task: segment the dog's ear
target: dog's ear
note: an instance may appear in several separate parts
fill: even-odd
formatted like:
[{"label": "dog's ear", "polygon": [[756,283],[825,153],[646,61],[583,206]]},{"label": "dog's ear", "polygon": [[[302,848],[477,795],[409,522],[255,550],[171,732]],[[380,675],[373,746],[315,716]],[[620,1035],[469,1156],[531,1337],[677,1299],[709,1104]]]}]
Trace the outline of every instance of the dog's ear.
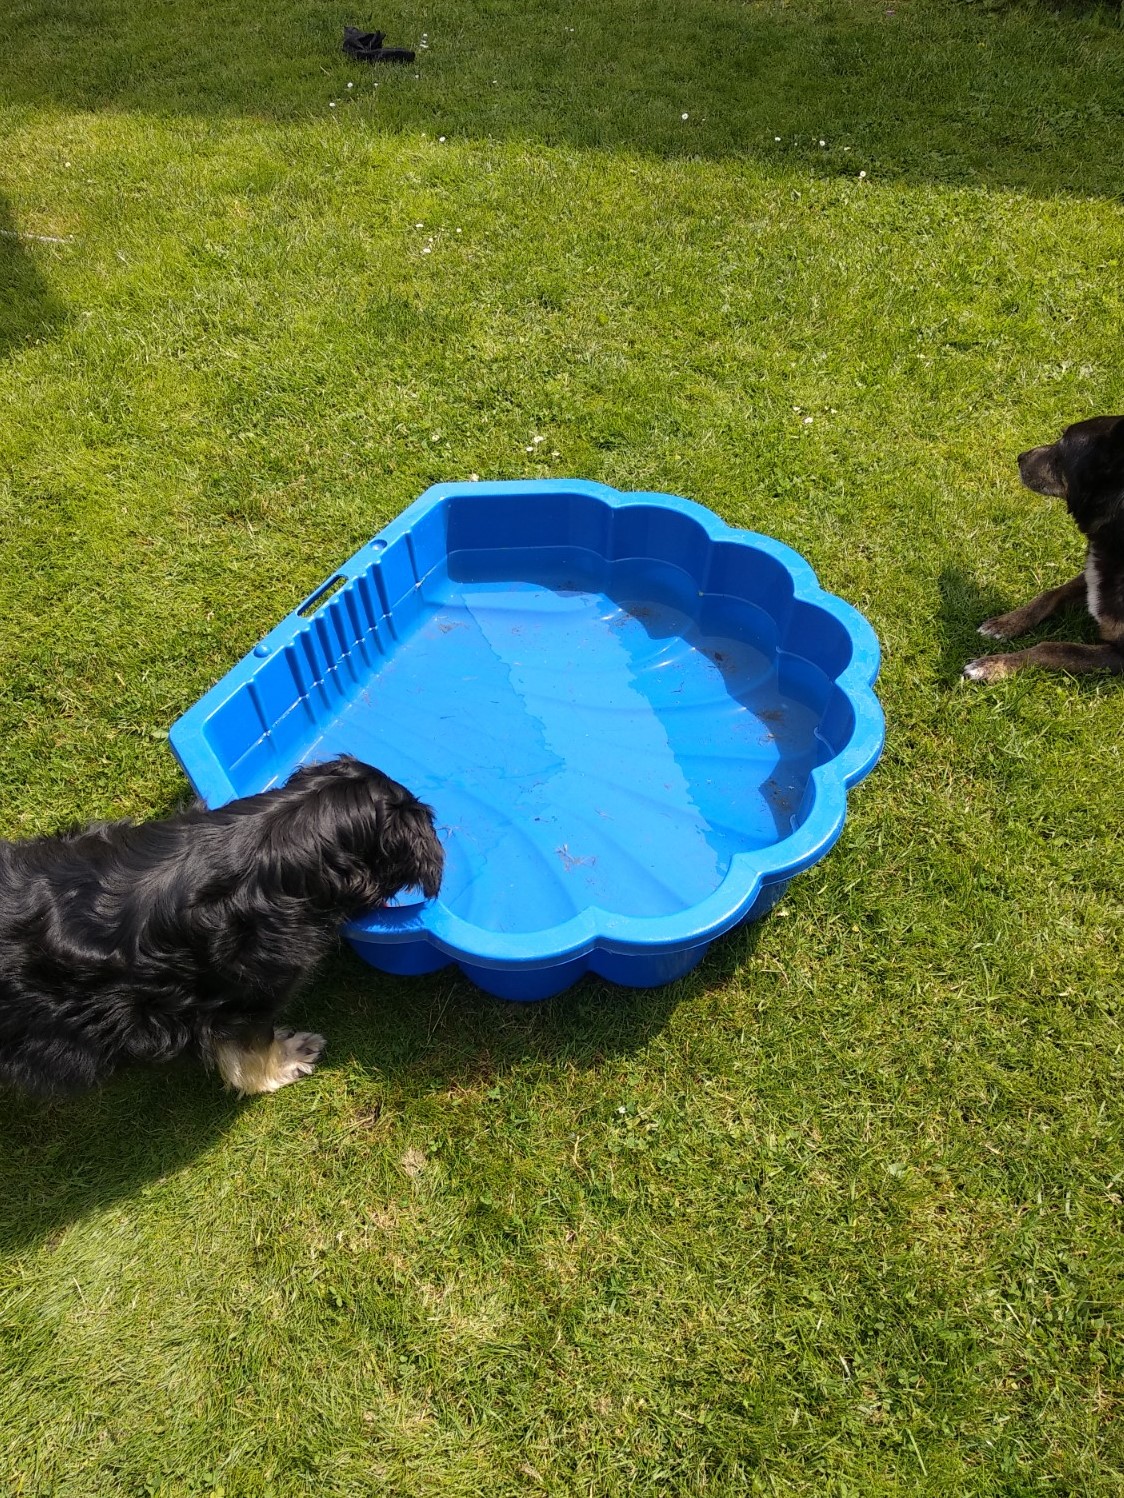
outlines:
[{"label": "dog's ear", "polygon": [[429,898],[436,898],[440,888],[444,863],[444,851],[434,830],[432,810],[407,792],[404,800],[386,803],[380,817],[380,844],[378,861],[374,872],[381,891],[378,898],[382,902],[404,888],[419,886]]},{"label": "dog's ear", "polygon": [[301,769],[278,794],[270,810],[271,865],[276,866],[280,885],[286,892],[301,893],[323,906],[353,912],[381,905],[405,888],[420,886],[430,899],[438,894],[445,857],[434,828],[432,811],[405,788],[381,772],[347,756],[332,762]]},{"label": "dog's ear", "polygon": [[1111,426],[1106,430],[1103,450],[1100,454],[1100,476],[1106,499],[1113,506],[1115,520],[1124,520],[1124,415],[1115,418]]},{"label": "dog's ear", "polygon": [[1066,501],[1074,520],[1087,535],[1112,527],[1124,526],[1124,415],[1094,418],[1069,426],[1058,444],[1060,459],[1066,478]]}]

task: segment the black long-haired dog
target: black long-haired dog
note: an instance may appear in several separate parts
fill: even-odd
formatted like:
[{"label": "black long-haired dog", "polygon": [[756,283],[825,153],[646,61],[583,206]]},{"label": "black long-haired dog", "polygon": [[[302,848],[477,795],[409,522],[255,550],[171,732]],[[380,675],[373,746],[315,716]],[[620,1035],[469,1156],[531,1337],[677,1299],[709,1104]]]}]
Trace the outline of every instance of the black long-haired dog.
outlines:
[{"label": "black long-haired dog", "polygon": [[989,638],[1004,640],[1020,637],[1066,606],[1083,605],[1098,624],[1101,644],[1046,641],[1016,652],[986,656],[968,663],[963,673],[969,680],[995,681],[1029,665],[1075,673],[1103,670],[1124,675],[1124,415],[1094,417],[1068,426],[1057,442],[1021,452],[1017,461],[1023,484],[1036,493],[1064,498],[1072,519],[1087,539],[1084,570],[1070,581],[1041,593],[1020,608],[983,622],[978,631]]},{"label": "black long-haired dog", "polygon": [[343,922],[414,885],[436,896],[444,858],[429,808],[378,770],[346,757],[298,771],[286,785],[209,811],[201,804],[165,820],[146,824],[114,823],[60,836],[0,845],[0,1080],[38,1092],[70,1092],[95,1085],[127,1063],[163,1061],[188,1052],[215,1066],[227,1084],[245,1094],[273,1091],[311,1072],[325,1042],[321,1036],[274,1029],[281,1007],[331,947]]}]

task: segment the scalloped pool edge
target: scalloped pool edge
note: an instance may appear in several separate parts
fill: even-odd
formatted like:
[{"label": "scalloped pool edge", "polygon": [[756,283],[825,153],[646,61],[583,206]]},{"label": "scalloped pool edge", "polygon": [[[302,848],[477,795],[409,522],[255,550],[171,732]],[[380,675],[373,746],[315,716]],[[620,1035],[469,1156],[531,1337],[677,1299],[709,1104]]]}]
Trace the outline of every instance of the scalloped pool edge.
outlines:
[{"label": "scalloped pool edge", "polygon": [[435,484],[343,564],[171,727],[169,743],[199,795],[212,806],[237,794],[203,728],[211,714],[251,678],[257,666],[316,624],[318,600],[338,578],[345,581],[333,601],[379,564],[379,555],[408,533],[434,508],[461,497],[583,495],[616,510],[645,505],[674,510],[697,523],[711,542],[739,543],[770,555],[792,578],[793,599],[826,612],[842,626],[852,644],[850,661],[833,679],[850,704],[855,724],[845,745],[809,776],[811,803],[800,825],[784,838],[761,849],[735,854],[721,884],[704,900],[671,916],[625,917],[590,906],[559,925],[525,933],[496,933],[461,920],[437,900],[373,913],[344,928],[349,943],[371,966],[400,975],[420,975],[455,963],[476,985],[506,1000],[538,1000],[560,991],[588,972],[629,987],[653,987],[681,977],[700,961],[712,942],[740,924],[762,917],[778,900],[793,877],[822,858],[840,836],[846,818],[847,792],[877,764],[884,743],[885,721],[874,688],[881,652],[872,626],[852,605],[822,589],[810,564],[792,548],[758,533],[733,527],[696,502],[661,493],[618,490],[587,480],[548,479]]}]

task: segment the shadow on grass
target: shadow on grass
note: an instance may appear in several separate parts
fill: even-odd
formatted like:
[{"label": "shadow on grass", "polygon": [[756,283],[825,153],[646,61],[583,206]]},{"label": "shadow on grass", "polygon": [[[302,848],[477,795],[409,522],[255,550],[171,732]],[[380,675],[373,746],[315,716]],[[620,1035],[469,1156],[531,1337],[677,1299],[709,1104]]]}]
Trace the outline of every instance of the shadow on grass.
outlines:
[{"label": "shadow on grass", "polygon": [[350,1056],[370,1073],[395,1086],[448,1089],[496,1079],[531,1062],[593,1070],[608,1059],[642,1052],[662,1031],[680,1004],[725,983],[751,960],[760,938],[761,922],[750,923],[718,941],[697,968],[679,981],[654,989],[627,989],[589,976],[556,997],[537,1003],[507,1003],[482,993],[450,966],[425,983],[391,979],[349,961],[332,973],[332,1013],[310,1008],[304,1019],[331,1027],[331,1057]]},{"label": "shadow on grass", "polygon": [[994,587],[981,585],[960,567],[945,567],[938,578],[940,602],[938,622],[941,648],[937,677],[942,688],[959,683],[964,665],[992,649],[1000,649],[998,642],[988,641],[978,633],[979,626],[984,620],[1013,607]]},{"label": "shadow on grass", "polygon": [[[393,1092],[415,1093],[480,1084],[531,1062],[593,1068],[612,1057],[641,1051],[659,1034],[680,1002],[723,982],[750,959],[759,938],[759,922],[725,937],[691,975],[664,988],[629,991],[589,980],[541,1004],[506,1004],[478,991],[451,968],[426,979],[400,980],[373,973],[356,958],[341,955],[298,1007],[299,1021],[329,1034],[328,1067],[349,1055]],[[135,1196],[145,1185],[177,1173],[217,1143],[246,1107],[273,1107],[272,1098],[239,1103],[200,1068],[187,1063],[125,1073],[99,1091],[71,1099],[41,1100],[8,1093],[0,1096],[0,1253],[21,1251],[51,1238],[77,1219]]]},{"label": "shadow on grass", "polygon": [[63,310],[54,297],[31,255],[7,204],[0,197],[0,360],[16,348],[47,336],[63,317]]},{"label": "shadow on grass", "polygon": [[[1124,188],[1124,161],[1118,147],[1124,120],[1124,36],[1113,8],[992,7],[935,0],[842,0],[837,4],[663,0],[641,11],[624,0],[582,0],[567,8],[509,0],[475,8],[436,0],[424,10],[428,42],[408,68],[373,68],[345,60],[339,50],[343,21],[369,19],[367,7],[326,8],[313,0],[281,0],[266,11],[218,0],[165,0],[156,7],[111,0],[21,0],[6,22],[0,69],[0,100],[70,111],[128,110],[153,114],[315,119],[347,129],[357,102],[365,112],[361,127],[475,138],[511,138],[670,157],[758,157],[778,168],[855,176],[861,167],[876,175],[1021,187],[1037,193],[1117,194]],[[376,18],[394,44],[419,45],[422,21],[406,7],[381,7]]]},{"label": "shadow on grass", "polygon": [[[1011,643],[995,640],[979,635],[979,626],[985,620],[1027,602],[1034,592],[1032,584],[1017,598],[1005,597],[993,587],[981,584],[959,567],[948,567],[941,572],[938,582],[940,597],[939,622],[941,645],[938,680],[942,687],[950,687],[959,682],[964,665],[979,657],[1027,647],[1041,640],[1068,640],[1091,643],[1099,638],[1096,626],[1084,608],[1076,606],[1062,611],[1039,628]],[[1067,679],[1080,689],[1094,691],[1104,684],[1105,676],[1099,672]]]},{"label": "shadow on grass", "polygon": [[121,1075],[103,1089],[76,1098],[43,1100],[9,1093],[0,1094],[0,1135],[5,1143],[0,1153],[0,1252],[17,1251],[50,1237],[76,1219],[135,1193],[144,1184],[177,1172],[211,1145],[235,1119],[240,1105],[197,1069],[177,1065],[149,1072],[137,1071]]},{"label": "shadow on grass", "polygon": [[[237,1117],[242,1105],[199,1067],[186,1061],[165,1067],[125,1071],[100,1090],[69,1098],[46,1099],[0,1090],[0,1253],[16,1250],[46,1238],[86,1214],[134,1194],[144,1184],[175,1173],[214,1143]],[[188,787],[180,787],[152,809],[154,819],[182,810],[193,799]],[[62,832],[74,823],[53,829]]]}]

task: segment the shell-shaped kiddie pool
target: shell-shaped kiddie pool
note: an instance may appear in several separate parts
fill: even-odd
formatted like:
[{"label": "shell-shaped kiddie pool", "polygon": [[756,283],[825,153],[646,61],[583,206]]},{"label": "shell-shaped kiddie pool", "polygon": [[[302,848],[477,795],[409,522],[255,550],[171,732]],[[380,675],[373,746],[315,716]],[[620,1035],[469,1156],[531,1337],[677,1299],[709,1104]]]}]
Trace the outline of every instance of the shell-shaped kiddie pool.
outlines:
[{"label": "shell-shaped kiddie pool", "polygon": [[300,765],[348,752],[394,776],[434,807],[448,862],[439,899],[403,898],[346,928],[352,947],[375,968],[418,975],[454,962],[479,986],[506,999],[541,999],[589,972],[632,987],[657,985],[689,972],[717,936],[771,908],[791,878],[823,856],[842,832],[848,790],[875,765],[883,743],[883,717],[873,689],[880,657],[875,633],[856,609],[821,589],[809,564],[782,543],[729,526],[700,505],[659,493],[622,493],[588,481],[544,480],[435,485],[348,561],[172,727],[170,743],[198,793],[210,806],[281,783]]}]

